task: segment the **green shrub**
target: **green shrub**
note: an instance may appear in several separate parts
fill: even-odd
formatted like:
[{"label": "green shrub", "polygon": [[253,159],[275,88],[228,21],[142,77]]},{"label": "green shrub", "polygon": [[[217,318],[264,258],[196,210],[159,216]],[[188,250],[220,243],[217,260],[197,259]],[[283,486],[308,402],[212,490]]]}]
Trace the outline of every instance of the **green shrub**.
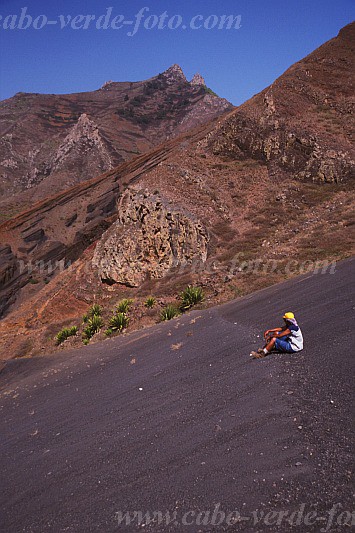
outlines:
[{"label": "green shrub", "polygon": [[126,314],[121,312],[118,312],[112,316],[109,322],[109,327],[106,331],[105,333],[109,335],[111,333],[107,333],[111,330],[112,333],[115,332],[119,331],[120,332],[127,327],[129,322],[129,318]]},{"label": "green shrub", "polygon": [[181,294],[181,303],[180,308],[183,312],[187,310],[198,303],[202,302],[204,298],[204,294],[202,288],[198,287],[188,286]]},{"label": "green shrub", "polygon": [[83,316],[83,323],[87,323],[89,319],[94,317],[95,316],[101,316],[102,308],[97,304],[93,304],[91,308],[89,309],[88,313]]},{"label": "green shrub", "polygon": [[100,316],[102,311],[101,306],[97,304],[93,304],[91,308],[91,316],[98,315],[96,316]]},{"label": "green shrub", "polygon": [[116,313],[127,313],[129,309],[133,302],[133,300],[131,299],[122,299],[116,306]]},{"label": "green shrub", "polygon": [[162,309],[160,316],[161,321],[165,321],[170,320],[179,315],[181,313],[180,312],[175,306],[171,305],[167,305],[166,307]]},{"label": "green shrub", "polygon": [[88,340],[103,327],[103,320],[100,316],[96,315],[95,315],[90,318],[88,318],[86,327],[83,331],[83,339],[87,339]]},{"label": "green shrub", "polygon": [[210,94],[214,96],[218,96],[214,91],[205,85],[203,85],[204,92],[207,94]]},{"label": "green shrub", "polygon": [[148,297],[144,305],[146,305],[144,306],[150,309],[153,308],[156,302],[155,298],[151,296],[149,297]]},{"label": "green shrub", "polygon": [[73,326],[69,328],[64,328],[57,334],[55,338],[56,340],[56,344],[58,345],[65,341],[68,337],[76,335],[78,328],[77,326]]}]

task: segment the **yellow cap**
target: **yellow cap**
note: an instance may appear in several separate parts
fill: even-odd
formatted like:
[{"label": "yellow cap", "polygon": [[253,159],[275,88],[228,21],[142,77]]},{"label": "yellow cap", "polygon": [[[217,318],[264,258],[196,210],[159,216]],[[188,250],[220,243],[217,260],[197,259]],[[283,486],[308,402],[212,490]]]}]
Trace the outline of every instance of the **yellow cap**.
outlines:
[{"label": "yellow cap", "polygon": [[286,312],[283,317],[283,318],[287,320],[292,319],[294,319],[294,313],[290,312]]}]

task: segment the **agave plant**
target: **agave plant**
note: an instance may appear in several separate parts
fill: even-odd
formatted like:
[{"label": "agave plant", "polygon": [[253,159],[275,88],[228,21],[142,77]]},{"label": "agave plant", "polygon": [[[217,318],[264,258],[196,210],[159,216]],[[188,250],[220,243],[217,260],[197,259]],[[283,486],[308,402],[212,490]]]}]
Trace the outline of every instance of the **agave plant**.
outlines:
[{"label": "agave plant", "polygon": [[101,316],[102,309],[100,305],[96,304],[93,304],[91,308],[89,310],[83,317],[83,323],[87,323],[89,319],[95,316]]},{"label": "agave plant", "polygon": [[116,306],[116,313],[127,313],[130,307],[133,303],[133,300],[131,299],[122,299]]},{"label": "agave plant", "polygon": [[201,287],[195,287],[189,285],[181,294],[181,303],[180,307],[182,311],[186,311],[198,303],[202,302],[204,298],[204,294]]},{"label": "agave plant", "polygon": [[88,318],[86,327],[83,331],[83,338],[85,339],[89,339],[102,328],[103,324],[103,320],[100,316],[96,315],[94,315],[90,318]]},{"label": "agave plant", "polygon": [[96,316],[94,315],[101,316],[102,309],[100,305],[98,304],[93,304],[90,311],[91,316]]},{"label": "agave plant", "polygon": [[160,317],[161,321],[165,321],[170,320],[179,315],[181,313],[180,312],[175,306],[171,305],[168,305],[164,308],[163,308],[160,314]]},{"label": "agave plant", "polygon": [[116,312],[111,318],[109,322],[109,327],[107,331],[111,330],[113,332],[119,331],[120,332],[127,327],[129,322],[129,318],[126,314],[121,312]]},{"label": "agave plant", "polygon": [[154,297],[150,296],[150,298],[149,296],[144,304],[146,308],[147,307],[149,309],[153,308],[156,302],[156,299]]},{"label": "agave plant", "polygon": [[55,338],[56,340],[56,344],[58,345],[65,341],[68,337],[76,335],[78,328],[77,326],[73,326],[69,328],[64,328],[59,332],[58,333]]}]

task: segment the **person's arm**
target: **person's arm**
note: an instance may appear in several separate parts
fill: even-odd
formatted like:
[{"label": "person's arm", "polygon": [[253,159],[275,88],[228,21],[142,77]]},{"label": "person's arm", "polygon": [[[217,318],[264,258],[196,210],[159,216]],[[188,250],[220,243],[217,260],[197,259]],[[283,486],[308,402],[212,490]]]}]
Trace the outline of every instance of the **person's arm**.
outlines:
[{"label": "person's arm", "polygon": [[281,332],[283,333],[277,336],[281,337],[287,336],[291,335],[291,330],[288,328],[285,329]]},{"label": "person's arm", "polygon": [[264,338],[266,339],[267,336],[271,333],[282,331],[283,328],[272,328],[274,329],[269,329],[264,332]]}]

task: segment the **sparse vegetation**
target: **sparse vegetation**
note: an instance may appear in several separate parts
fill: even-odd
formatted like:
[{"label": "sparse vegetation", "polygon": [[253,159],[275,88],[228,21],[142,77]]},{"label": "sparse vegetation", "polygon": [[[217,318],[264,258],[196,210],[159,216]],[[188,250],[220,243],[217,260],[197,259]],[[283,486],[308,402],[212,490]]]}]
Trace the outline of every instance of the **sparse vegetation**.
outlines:
[{"label": "sparse vegetation", "polygon": [[201,287],[195,287],[189,285],[181,294],[181,303],[180,308],[182,311],[186,311],[198,303],[202,302],[204,298],[204,294]]},{"label": "sparse vegetation", "polygon": [[131,299],[122,299],[116,306],[116,313],[127,313],[129,309],[133,303],[133,300]]},{"label": "sparse vegetation", "polygon": [[156,80],[153,80],[144,84],[143,90],[144,94],[150,96],[161,90],[165,87],[164,81],[162,76]]},{"label": "sparse vegetation", "polygon": [[205,85],[204,84],[203,88],[206,94],[210,94],[214,96],[218,96],[214,91]]},{"label": "sparse vegetation", "polygon": [[68,338],[77,334],[78,328],[77,326],[73,326],[69,328],[64,328],[59,332],[58,333],[55,338],[56,340],[56,344],[59,345],[63,342]]},{"label": "sparse vegetation", "polygon": [[115,332],[120,332],[128,326],[129,322],[129,318],[126,314],[122,312],[118,312],[112,316],[109,322],[109,326],[107,330],[105,332],[106,335],[110,335]]},{"label": "sparse vegetation", "polygon": [[180,313],[179,309],[172,305],[168,305],[164,308],[163,308],[160,314],[160,319],[161,321],[165,321],[170,320],[179,315]]},{"label": "sparse vegetation", "polygon": [[151,296],[149,297],[148,297],[145,303],[144,302],[145,307],[149,309],[153,308],[156,302],[155,298]]},{"label": "sparse vegetation", "polygon": [[96,316],[100,316],[101,314],[102,309],[101,309],[100,305],[96,304],[92,304],[94,305],[91,308],[91,316],[98,315]]},{"label": "sparse vegetation", "polygon": [[83,331],[83,340],[90,340],[92,336],[98,332],[102,327],[104,323],[102,318],[98,315],[93,315],[92,317],[87,320],[85,329]]},{"label": "sparse vegetation", "polygon": [[94,317],[95,316],[101,316],[102,310],[101,306],[97,304],[93,304],[92,306],[87,313],[83,316],[83,323],[87,323],[89,319]]},{"label": "sparse vegetation", "polygon": [[143,96],[137,95],[131,99],[131,103],[132,105],[137,107],[141,105],[141,104],[146,102],[146,98]]},{"label": "sparse vegetation", "polygon": [[134,117],[134,113],[133,108],[134,107],[130,106],[129,107],[117,109],[116,114],[117,114],[124,117],[132,118]]}]

